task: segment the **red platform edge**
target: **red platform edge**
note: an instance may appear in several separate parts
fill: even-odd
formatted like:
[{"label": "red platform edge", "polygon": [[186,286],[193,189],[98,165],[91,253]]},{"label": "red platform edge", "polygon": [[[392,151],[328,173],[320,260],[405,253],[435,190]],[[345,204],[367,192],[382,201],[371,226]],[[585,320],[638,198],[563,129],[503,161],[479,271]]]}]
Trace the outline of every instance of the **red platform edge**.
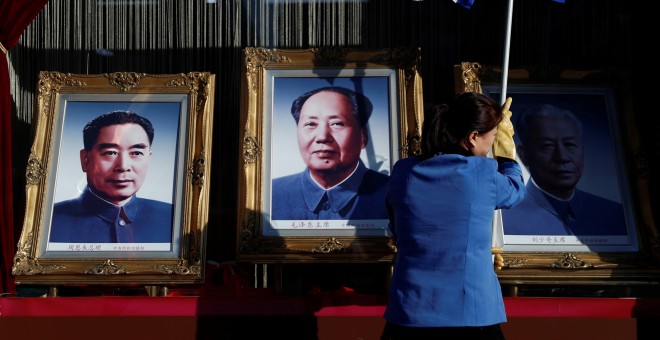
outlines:
[{"label": "red platform edge", "polygon": [[[32,316],[49,317],[72,316],[216,316],[228,315],[237,316],[278,315],[314,315],[318,317],[382,317],[386,304],[354,303],[347,301],[334,301],[312,300],[294,297],[242,298],[210,297],[123,297],[105,296],[103,297],[0,297],[0,317],[23,317]],[[554,317],[585,318],[623,318],[660,317],[660,299],[616,298],[545,298],[523,297],[504,297],[507,317]]]}]

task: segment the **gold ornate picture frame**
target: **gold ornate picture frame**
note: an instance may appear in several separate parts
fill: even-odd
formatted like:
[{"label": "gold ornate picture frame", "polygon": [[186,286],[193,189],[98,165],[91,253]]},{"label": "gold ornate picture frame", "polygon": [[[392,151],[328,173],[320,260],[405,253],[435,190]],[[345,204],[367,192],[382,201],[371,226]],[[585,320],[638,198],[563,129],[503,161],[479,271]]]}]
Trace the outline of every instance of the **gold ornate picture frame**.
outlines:
[{"label": "gold ornate picture frame", "polygon": [[352,262],[390,261],[396,249],[391,242],[386,216],[370,219],[312,219],[292,217],[281,217],[280,210],[298,210],[303,198],[274,202],[273,193],[280,194],[273,187],[273,180],[303,172],[306,166],[301,159],[297,138],[297,122],[292,116],[292,102],[303,93],[325,87],[343,87],[366,96],[374,106],[367,127],[369,136],[360,158],[367,168],[388,175],[395,161],[418,152],[423,110],[421,79],[419,74],[420,50],[411,48],[374,50],[362,50],[346,48],[320,48],[301,50],[286,50],[259,48],[245,48],[242,93],[243,108],[241,117],[243,146],[240,153],[237,258],[241,261],[276,262],[328,261],[340,260]]},{"label": "gold ornate picture frame", "polygon": [[[629,86],[624,76],[596,71],[569,71],[516,69],[509,72],[509,83],[506,96],[511,97],[514,126],[518,115],[538,104],[550,104],[572,112],[581,122],[585,157],[583,173],[577,188],[618,203],[621,207],[610,209],[622,212],[621,220],[617,223],[623,233],[607,232],[600,235],[588,234],[535,232],[535,226],[523,227],[530,232],[513,232],[511,220],[507,226],[507,211],[501,211],[501,220],[494,221],[494,243],[502,248],[503,266],[497,271],[502,284],[563,284],[650,285],[660,278],[658,242],[660,233],[654,222],[648,195],[648,175],[635,126]],[[465,62],[455,66],[456,92],[473,91],[485,93],[501,101],[501,69],[472,62]],[[573,226],[594,229],[606,227],[607,221],[593,225]],[[523,165],[526,184],[530,179],[528,168]],[[532,224],[535,219],[528,216],[524,220]],[[520,127],[516,127],[517,139],[521,134]],[[525,165],[519,154],[518,163]],[[600,211],[604,215],[613,211]],[[581,208],[591,209],[594,205]]]},{"label": "gold ornate picture frame", "polygon": [[[42,71],[39,75],[35,120],[35,139],[31,149],[26,174],[27,180],[26,191],[27,203],[24,223],[12,269],[17,284],[166,284],[203,282],[209,198],[210,163],[215,75],[205,72],[174,74],[151,74],[128,72],[89,75]],[[100,152],[95,161],[89,161],[92,157],[83,141],[83,128],[93,130],[92,122],[118,112],[140,116],[151,123],[153,134],[148,143],[131,142],[129,151],[123,152],[121,142],[98,145]],[[98,187],[101,180],[121,189],[140,181],[131,175],[137,170],[123,163],[127,158],[148,157],[147,166],[142,168],[143,182],[123,205],[112,208],[100,188],[95,194],[86,181],[91,178]],[[112,158],[114,162],[107,178],[89,177]],[[144,123],[111,121],[112,126],[136,126]],[[67,202],[70,210],[62,210]],[[115,222],[107,220],[116,216]],[[119,211],[111,216],[106,213]]]}]

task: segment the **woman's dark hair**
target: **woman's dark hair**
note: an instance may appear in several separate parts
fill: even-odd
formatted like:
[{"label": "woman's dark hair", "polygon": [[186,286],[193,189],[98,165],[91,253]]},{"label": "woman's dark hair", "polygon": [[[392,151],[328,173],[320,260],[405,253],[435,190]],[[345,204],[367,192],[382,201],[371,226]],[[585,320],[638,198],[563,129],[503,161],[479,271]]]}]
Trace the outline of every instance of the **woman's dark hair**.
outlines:
[{"label": "woman's dark hair", "polygon": [[453,101],[448,104],[434,105],[427,114],[422,127],[421,157],[425,159],[432,157],[438,153],[455,153],[468,155],[467,151],[460,144],[474,131],[480,134],[486,133],[496,127],[502,119],[501,109],[498,103],[490,97],[474,92],[464,92],[454,97]]}]

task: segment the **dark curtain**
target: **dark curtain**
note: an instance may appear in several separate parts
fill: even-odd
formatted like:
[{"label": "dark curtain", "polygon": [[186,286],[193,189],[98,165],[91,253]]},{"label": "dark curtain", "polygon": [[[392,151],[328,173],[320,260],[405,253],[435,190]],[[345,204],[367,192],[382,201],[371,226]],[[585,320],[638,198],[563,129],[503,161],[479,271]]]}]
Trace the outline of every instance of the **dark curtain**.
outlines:
[{"label": "dark curtain", "polygon": [[12,181],[12,147],[11,124],[12,116],[8,65],[6,52],[17,44],[22,33],[46,4],[49,0],[24,0],[20,1],[14,0],[0,0],[0,42],[3,47],[2,55],[0,59],[0,187],[0,292],[13,292],[15,288],[11,273],[11,268],[15,251],[15,230],[13,216],[13,205],[12,198],[13,194]]}]

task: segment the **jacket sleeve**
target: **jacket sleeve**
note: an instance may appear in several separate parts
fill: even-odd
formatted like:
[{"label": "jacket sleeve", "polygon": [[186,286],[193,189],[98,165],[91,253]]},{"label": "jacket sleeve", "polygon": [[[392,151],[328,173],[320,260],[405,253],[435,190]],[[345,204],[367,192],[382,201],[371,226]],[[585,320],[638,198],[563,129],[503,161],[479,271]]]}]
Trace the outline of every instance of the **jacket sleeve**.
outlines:
[{"label": "jacket sleeve", "polygon": [[513,207],[524,199],[526,195],[526,190],[522,174],[522,170],[519,164],[514,161],[507,160],[499,162],[498,166],[497,183],[497,209],[505,209]]}]

